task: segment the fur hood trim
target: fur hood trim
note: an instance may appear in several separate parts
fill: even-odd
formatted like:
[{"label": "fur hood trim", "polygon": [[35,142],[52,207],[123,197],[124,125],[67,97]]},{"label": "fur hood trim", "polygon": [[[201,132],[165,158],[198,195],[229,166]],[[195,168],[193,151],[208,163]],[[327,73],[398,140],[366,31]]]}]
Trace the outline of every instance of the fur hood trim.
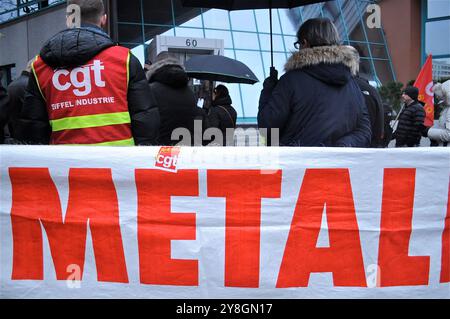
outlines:
[{"label": "fur hood trim", "polygon": [[175,66],[179,67],[184,71],[185,69],[183,65],[176,59],[171,58],[167,58],[154,63],[150,67],[146,74],[148,80],[156,73],[162,68],[168,66]]},{"label": "fur hood trim", "polygon": [[285,70],[286,72],[294,70],[301,69],[323,63],[328,64],[343,64],[348,67],[354,76],[358,74],[359,70],[359,55],[355,48],[351,46],[323,46],[319,47],[301,49],[299,52],[294,52],[285,65]]}]

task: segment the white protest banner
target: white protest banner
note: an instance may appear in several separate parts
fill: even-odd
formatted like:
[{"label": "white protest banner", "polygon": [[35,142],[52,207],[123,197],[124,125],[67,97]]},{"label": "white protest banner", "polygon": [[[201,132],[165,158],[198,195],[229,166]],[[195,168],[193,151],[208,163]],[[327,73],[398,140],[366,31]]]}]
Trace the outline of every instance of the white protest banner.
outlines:
[{"label": "white protest banner", "polygon": [[175,148],[142,147],[0,146],[0,298],[450,298],[450,209],[449,198],[450,148],[370,149],[232,147]]}]

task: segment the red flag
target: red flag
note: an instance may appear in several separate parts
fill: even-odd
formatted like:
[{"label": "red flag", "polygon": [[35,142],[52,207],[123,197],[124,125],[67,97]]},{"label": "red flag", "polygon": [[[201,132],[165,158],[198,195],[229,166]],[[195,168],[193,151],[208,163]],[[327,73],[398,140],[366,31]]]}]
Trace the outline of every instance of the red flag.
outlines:
[{"label": "red flag", "polygon": [[434,95],[433,91],[432,66],[432,55],[430,54],[427,59],[417,78],[416,82],[413,85],[419,89],[419,101],[424,102],[425,104],[424,109],[426,113],[426,117],[424,123],[424,125],[429,127],[433,126],[434,120]]}]

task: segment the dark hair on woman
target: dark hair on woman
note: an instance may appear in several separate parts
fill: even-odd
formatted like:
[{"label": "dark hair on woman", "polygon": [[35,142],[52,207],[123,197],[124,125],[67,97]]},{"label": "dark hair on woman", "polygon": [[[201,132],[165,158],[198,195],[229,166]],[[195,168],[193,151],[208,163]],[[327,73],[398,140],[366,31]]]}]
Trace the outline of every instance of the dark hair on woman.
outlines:
[{"label": "dark hair on woman", "polygon": [[340,38],[337,30],[335,26],[330,19],[326,18],[316,18],[314,19],[310,19],[302,24],[297,32],[297,39],[301,44],[305,39],[310,46],[311,47],[340,45]]},{"label": "dark hair on woman", "polygon": [[216,97],[224,97],[229,95],[229,92],[227,88],[223,85],[218,85],[214,90]]}]

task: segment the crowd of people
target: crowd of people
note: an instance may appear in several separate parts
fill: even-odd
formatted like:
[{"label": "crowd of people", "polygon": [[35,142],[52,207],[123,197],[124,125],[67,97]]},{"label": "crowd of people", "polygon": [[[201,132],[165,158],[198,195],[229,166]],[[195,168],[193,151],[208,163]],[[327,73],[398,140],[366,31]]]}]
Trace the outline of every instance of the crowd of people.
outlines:
[{"label": "crowd of people", "polygon": [[[29,62],[22,74],[5,89],[0,84],[0,143],[12,144],[121,145],[177,145],[179,141],[174,134],[175,129],[185,128],[195,136],[195,121],[201,121],[201,133],[213,127],[222,132],[220,141],[202,140],[201,145],[234,145],[227,130],[236,128],[237,114],[226,86],[220,84],[213,89],[212,99],[206,108],[198,107],[196,97],[189,85],[190,80],[179,60],[168,52],[160,53],[152,64],[147,60],[144,68],[130,50],[115,44],[102,28],[106,24],[107,18],[102,0],[69,0],[68,4],[80,5],[82,27],[71,27],[58,33],[45,43],[37,57]],[[387,118],[379,93],[359,73],[359,54],[353,47],[342,45],[336,28],[328,18],[309,19],[301,25],[297,33],[296,50],[286,62],[284,75],[278,78],[278,71],[272,68],[269,76],[264,82],[259,102],[258,127],[269,133],[273,129],[279,130],[279,146],[363,147],[384,148],[395,138],[395,147],[414,147],[419,145],[422,137],[428,137],[435,145],[447,146],[450,141],[450,81],[435,85],[434,91],[442,109],[439,121],[431,128],[424,125],[425,111],[418,99],[419,93],[417,87],[409,86],[404,89],[402,97],[404,104],[396,122],[396,130],[391,134],[391,119]],[[194,138],[188,144],[195,145]]]}]

